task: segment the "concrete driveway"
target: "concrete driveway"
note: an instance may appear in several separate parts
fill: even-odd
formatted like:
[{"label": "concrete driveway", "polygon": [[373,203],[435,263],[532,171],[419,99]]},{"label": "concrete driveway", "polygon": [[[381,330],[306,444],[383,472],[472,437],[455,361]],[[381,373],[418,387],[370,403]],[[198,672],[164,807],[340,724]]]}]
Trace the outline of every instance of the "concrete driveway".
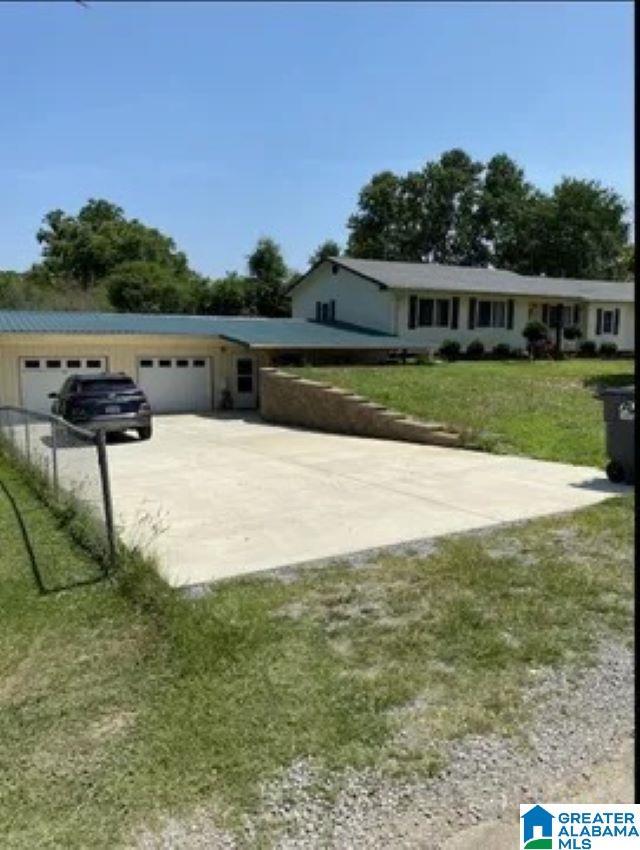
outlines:
[{"label": "concrete driveway", "polygon": [[610,485],[601,470],[452,449],[321,433],[270,425],[256,417],[179,415],[156,417],[154,437],[147,443],[125,438],[108,446],[116,520],[126,541],[140,544],[157,555],[164,576],[173,586],[182,586],[419,539],[568,510],[591,504],[626,488]]}]

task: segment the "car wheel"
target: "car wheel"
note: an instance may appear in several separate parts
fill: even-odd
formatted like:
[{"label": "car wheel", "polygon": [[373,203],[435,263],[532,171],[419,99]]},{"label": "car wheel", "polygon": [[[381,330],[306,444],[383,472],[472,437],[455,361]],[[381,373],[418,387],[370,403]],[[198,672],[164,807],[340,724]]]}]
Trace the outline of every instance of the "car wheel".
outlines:
[{"label": "car wheel", "polygon": [[607,464],[606,471],[608,479],[613,483],[621,483],[625,481],[626,476],[625,471],[622,465],[616,461],[611,461]]},{"label": "car wheel", "polygon": [[152,427],[150,424],[149,426],[140,428],[137,429],[138,435],[140,440],[147,440],[151,438],[152,434]]}]

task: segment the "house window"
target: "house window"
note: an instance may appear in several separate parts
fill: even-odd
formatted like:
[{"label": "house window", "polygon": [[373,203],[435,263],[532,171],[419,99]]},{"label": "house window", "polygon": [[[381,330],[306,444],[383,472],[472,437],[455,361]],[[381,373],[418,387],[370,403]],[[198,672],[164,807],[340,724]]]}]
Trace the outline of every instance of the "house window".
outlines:
[{"label": "house window", "polygon": [[329,302],[316,302],[315,309],[315,320],[325,322],[335,320],[336,308],[336,304],[334,300],[330,300]]},{"label": "house window", "polygon": [[449,299],[437,299],[436,304],[436,325],[439,327],[448,327],[449,323],[450,303]]},{"label": "house window", "polygon": [[506,327],[506,311],[504,302],[493,302],[492,313],[492,327]]},{"label": "house window", "polygon": [[418,309],[418,325],[423,326],[430,327],[434,326],[439,327],[448,327],[450,314],[450,299],[434,299],[420,298]]},{"label": "house window", "polygon": [[608,334],[613,333],[613,311],[609,310],[605,310],[603,313],[603,333]]},{"label": "house window", "polygon": [[477,321],[478,327],[491,327],[491,301],[478,301],[478,319]]},{"label": "house window", "polygon": [[434,303],[433,299],[419,298],[418,323],[421,326],[432,326],[433,324]]},{"label": "house window", "polygon": [[479,300],[477,311],[478,312],[477,325],[482,328],[496,327],[503,328],[507,326],[506,315],[506,303],[503,301],[491,301]]}]

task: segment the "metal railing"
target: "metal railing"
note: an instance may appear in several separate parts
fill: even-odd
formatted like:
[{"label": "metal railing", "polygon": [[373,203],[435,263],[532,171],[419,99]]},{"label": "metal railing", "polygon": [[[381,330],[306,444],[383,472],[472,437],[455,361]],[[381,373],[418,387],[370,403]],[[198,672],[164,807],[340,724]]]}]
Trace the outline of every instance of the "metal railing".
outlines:
[{"label": "metal railing", "polygon": [[37,479],[57,506],[66,511],[82,514],[87,538],[95,552],[106,563],[113,564],[116,552],[116,538],[104,431],[90,431],[74,425],[59,417],[12,406],[0,406],[0,446],[28,469]]}]

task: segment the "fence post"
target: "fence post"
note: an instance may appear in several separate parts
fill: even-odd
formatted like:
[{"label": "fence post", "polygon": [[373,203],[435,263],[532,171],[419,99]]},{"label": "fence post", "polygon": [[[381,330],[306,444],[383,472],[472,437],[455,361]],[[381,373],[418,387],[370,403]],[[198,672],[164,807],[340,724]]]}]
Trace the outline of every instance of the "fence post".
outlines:
[{"label": "fence post", "polygon": [[52,457],[52,481],[55,497],[58,498],[58,486],[59,482],[58,477],[57,439],[57,424],[53,421],[51,421],[51,435]]},{"label": "fence post", "polygon": [[115,531],[113,517],[113,511],[107,459],[105,434],[104,430],[98,430],[96,442],[100,472],[105,518],[109,549],[110,561],[112,566],[115,564],[116,554]]}]

